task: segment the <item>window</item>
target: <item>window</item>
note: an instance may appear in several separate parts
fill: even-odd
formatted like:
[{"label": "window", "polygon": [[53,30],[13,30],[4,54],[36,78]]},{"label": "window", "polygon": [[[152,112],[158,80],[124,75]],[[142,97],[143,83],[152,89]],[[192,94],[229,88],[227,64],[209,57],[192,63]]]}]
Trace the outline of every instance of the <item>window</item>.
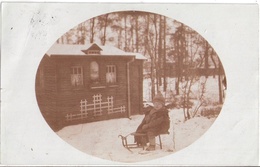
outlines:
[{"label": "window", "polygon": [[97,62],[96,61],[92,61],[90,64],[90,75],[91,81],[94,81],[92,82],[97,83],[99,80],[99,66]]},{"label": "window", "polygon": [[82,67],[80,66],[73,66],[71,69],[71,82],[72,86],[77,87],[83,85],[83,74]]},{"label": "window", "polygon": [[116,81],[116,66],[114,65],[107,65],[106,70],[106,82],[109,83],[115,83]]},{"label": "window", "polygon": [[100,54],[100,51],[98,50],[90,50],[89,49],[88,54]]}]

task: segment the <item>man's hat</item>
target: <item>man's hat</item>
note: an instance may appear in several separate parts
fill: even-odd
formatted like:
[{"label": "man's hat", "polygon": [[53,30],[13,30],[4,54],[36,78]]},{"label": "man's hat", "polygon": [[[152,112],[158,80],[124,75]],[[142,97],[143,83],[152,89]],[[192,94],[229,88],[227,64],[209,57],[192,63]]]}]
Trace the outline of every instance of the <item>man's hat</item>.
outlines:
[{"label": "man's hat", "polygon": [[153,102],[159,102],[163,104],[164,106],[165,104],[165,100],[162,94],[161,93],[160,91],[157,95],[155,95],[154,99],[153,97]]}]

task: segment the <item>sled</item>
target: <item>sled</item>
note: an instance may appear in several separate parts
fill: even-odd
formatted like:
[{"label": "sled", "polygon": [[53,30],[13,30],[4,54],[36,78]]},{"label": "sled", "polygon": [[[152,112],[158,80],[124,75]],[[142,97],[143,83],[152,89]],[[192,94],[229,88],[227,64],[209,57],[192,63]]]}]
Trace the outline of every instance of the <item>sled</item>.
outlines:
[{"label": "sled", "polygon": [[131,133],[125,136],[121,135],[117,136],[120,137],[121,137],[122,143],[122,144],[125,148],[131,152],[133,151],[130,149],[139,148],[143,148],[143,151],[145,146],[146,145],[139,145],[136,143],[128,143],[127,138],[130,136],[135,136],[133,137],[137,136],[146,137],[146,134],[142,133],[138,133],[135,132]]},{"label": "sled", "polygon": [[[131,136],[146,137],[146,134],[142,133],[132,132],[134,133],[131,133],[125,136],[121,135],[117,136],[120,137],[121,137],[122,143],[122,144],[125,148],[131,152],[133,151],[130,149],[137,148],[143,148],[144,151],[145,145],[139,145],[135,143],[131,143],[129,144],[127,140],[128,137]],[[159,139],[160,150],[161,148],[162,150],[162,145],[161,136],[159,135],[169,134],[169,132],[165,133],[162,133],[158,135]]]}]

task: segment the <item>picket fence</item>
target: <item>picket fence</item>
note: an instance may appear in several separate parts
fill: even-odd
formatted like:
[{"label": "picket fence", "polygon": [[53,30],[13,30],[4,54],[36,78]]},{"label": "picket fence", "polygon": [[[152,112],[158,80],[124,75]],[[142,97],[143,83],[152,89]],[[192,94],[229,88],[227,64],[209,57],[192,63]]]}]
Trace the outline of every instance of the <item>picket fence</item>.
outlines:
[{"label": "picket fence", "polygon": [[102,101],[102,95],[100,94],[98,94],[93,96],[93,103],[88,104],[87,100],[85,99],[80,101],[80,113],[73,114],[71,113],[66,115],[66,120],[68,121],[85,119],[95,116],[93,117],[101,116],[107,114],[123,113],[126,112],[126,108],[124,105],[119,107],[114,107],[114,105],[113,96],[107,97],[107,101],[105,102]]}]

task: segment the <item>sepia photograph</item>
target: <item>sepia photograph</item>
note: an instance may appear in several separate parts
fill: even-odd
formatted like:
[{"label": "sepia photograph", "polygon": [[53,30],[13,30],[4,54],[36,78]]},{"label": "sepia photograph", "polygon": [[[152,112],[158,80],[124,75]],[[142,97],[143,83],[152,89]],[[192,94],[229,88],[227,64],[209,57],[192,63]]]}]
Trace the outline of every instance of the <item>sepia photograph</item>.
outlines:
[{"label": "sepia photograph", "polygon": [[[3,31],[7,33],[3,37],[2,66],[2,110],[6,113],[1,114],[1,158],[5,164],[54,165],[124,164],[199,165],[249,165],[258,163],[258,109],[258,65],[257,61],[258,47],[258,37],[257,5],[237,5],[235,13],[227,14],[233,5],[158,4],[136,5],[105,4],[96,11],[92,11],[98,4],[40,4],[18,3],[3,5]],[[27,22],[15,20],[17,15],[27,18]],[[21,157],[9,158],[16,155],[16,150]],[[213,13],[222,9],[224,14]],[[205,13],[215,17],[212,21]],[[250,32],[244,29],[251,24]],[[244,58],[246,52],[252,54]],[[22,44],[15,45],[15,40]],[[247,158],[241,160],[242,154]],[[213,11],[207,10],[210,5]],[[244,48],[248,43],[250,48]],[[186,17],[185,10],[189,11]],[[225,24],[219,25],[218,21]],[[256,33],[254,38],[251,33]],[[225,20],[224,16],[230,17]],[[253,16],[251,20],[248,16]],[[23,24],[21,28],[17,26]]]},{"label": "sepia photograph", "polygon": [[[222,64],[215,50],[202,36],[192,29],[179,21],[154,13],[139,11],[124,11],[105,14],[89,19],[72,28],[57,40],[46,53],[41,61],[37,72],[35,89],[38,104],[41,112],[48,125],[64,140],[76,148],[88,154],[113,161],[130,162],[142,161],[171,154],[186,147],[191,144],[207,131],[218,116],[223,105],[227,88],[227,82]],[[136,154],[150,154],[150,156],[136,158]],[[123,141],[118,140],[117,136]]]}]

